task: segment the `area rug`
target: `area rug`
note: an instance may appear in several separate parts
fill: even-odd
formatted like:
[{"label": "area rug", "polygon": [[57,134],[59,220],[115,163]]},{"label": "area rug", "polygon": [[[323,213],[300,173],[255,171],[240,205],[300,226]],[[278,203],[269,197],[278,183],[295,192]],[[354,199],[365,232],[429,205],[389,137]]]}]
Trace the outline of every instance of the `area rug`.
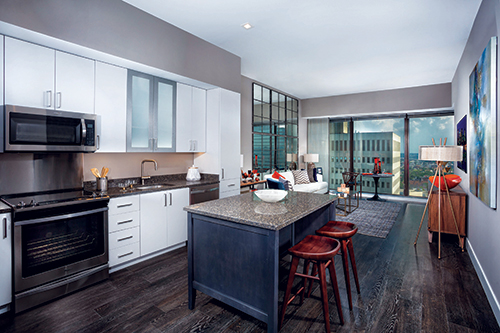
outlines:
[{"label": "area rug", "polygon": [[358,228],[358,233],[369,236],[382,238],[386,238],[392,227],[402,207],[402,204],[393,202],[386,202],[374,201],[360,200],[359,207],[353,212],[347,216],[341,216],[337,214],[344,212],[338,209],[337,212],[336,220],[351,222],[356,224]]}]

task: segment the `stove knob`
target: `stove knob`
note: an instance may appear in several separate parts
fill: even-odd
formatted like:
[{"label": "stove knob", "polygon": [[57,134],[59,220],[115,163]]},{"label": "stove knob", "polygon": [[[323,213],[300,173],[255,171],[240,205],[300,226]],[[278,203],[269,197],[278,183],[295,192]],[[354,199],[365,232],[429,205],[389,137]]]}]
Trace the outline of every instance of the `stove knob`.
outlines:
[{"label": "stove knob", "polygon": [[20,207],[25,207],[26,205],[27,204],[23,201],[20,201],[17,206]]},{"label": "stove knob", "polygon": [[38,203],[36,201],[32,200],[31,201],[29,205],[30,206],[38,206]]}]

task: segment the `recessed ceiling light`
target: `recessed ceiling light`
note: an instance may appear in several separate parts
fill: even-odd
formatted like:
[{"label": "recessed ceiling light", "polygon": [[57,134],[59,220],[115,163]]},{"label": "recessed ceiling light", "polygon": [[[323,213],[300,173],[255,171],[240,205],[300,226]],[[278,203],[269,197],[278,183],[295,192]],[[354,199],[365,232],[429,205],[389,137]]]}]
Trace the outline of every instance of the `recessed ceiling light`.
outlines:
[{"label": "recessed ceiling light", "polygon": [[251,29],[253,27],[250,23],[246,23],[241,26],[247,30]]}]

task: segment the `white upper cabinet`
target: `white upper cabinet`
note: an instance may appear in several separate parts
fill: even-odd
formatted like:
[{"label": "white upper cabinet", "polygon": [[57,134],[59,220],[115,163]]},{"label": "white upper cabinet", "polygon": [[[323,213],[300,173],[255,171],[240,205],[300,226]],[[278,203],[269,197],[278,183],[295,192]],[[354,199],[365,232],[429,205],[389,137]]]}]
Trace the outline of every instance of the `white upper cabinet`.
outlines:
[{"label": "white upper cabinet", "polygon": [[55,51],[51,49],[40,46],[15,39],[5,37],[5,104],[44,108],[54,108],[55,83],[54,81],[55,63]]},{"label": "white upper cabinet", "polygon": [[56,51],[56,77],[55,82],[56,86],[55,93],[55,108],[66,111],[71,111],[89,113],[94,113],[94,71],[95,61],[66,53]]},{"label": "white upper cabinet", "polygon": [[[4,69],[3,62],[4,64],[3,59],[4,51],[3,53],[4,41],[4,36],[2,35],[0,35],[0,99],[1,104],[0,105],[4,105],[4,97],[2,93],[1,92],[3,92],[3,81],[4,73],[3,71]],[[0,147],[0,151],[2,148],[3,147]],[[1,144],[1,140],[0,138],[0,142]]]},{"label": "white upper cabinet", "polygon": [[101,116],[101,130],[98,139],[98,148],[97,152],[126,152],[126,136],[127,102],[127,69],[99,62],[96,62],[95,93],[95,113]]},{"label": "white upper cabinet", "polygon": [[177,83],[177,97],[176,120],[176,152],[205,152],[206,148],[206,91],[202,89],[183,84]]},{"label": "white upper cabinet", "polygon": [[5,37],[5,104],[19,105],[23,106],[89,113],[94,113],[94,61],[30,43],[8,37]]}]

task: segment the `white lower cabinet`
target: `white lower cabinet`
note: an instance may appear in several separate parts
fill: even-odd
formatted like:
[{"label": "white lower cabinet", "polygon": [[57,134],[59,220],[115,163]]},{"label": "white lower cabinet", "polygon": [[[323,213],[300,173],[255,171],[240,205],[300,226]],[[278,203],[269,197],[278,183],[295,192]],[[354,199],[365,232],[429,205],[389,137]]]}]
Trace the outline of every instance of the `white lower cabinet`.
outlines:
[{"label": "white lower cabinet", "polygon": [[183,188],[174,190],[140,194],[140,201],[141,211],[140,215],[141,225],[140,229],[141,247],[141,255],[143,256],[166,248],[170,246],[178,244],[187,240],[187,213],[182,209],[189,204],[189,188]]},{"label": "white lower cabinet", "polygon": [[140,213],[139,196],[129,196],[111,199],[109,204],[108,221],[109,235],[108,239],[109,257],[109,264],[110,268],[139,257],[140,255]]},{"label": "white lower cabinet", "polygon": [[4,312],[1,308],[11,303],[12,297],[12,260],[12,249],[11,232],[12,234],[11,225],[11,216],[9,212],[4,214],[0,214],[1,229],[0,240],[0,267],[3,267],[0,270],[0,313]]}]

